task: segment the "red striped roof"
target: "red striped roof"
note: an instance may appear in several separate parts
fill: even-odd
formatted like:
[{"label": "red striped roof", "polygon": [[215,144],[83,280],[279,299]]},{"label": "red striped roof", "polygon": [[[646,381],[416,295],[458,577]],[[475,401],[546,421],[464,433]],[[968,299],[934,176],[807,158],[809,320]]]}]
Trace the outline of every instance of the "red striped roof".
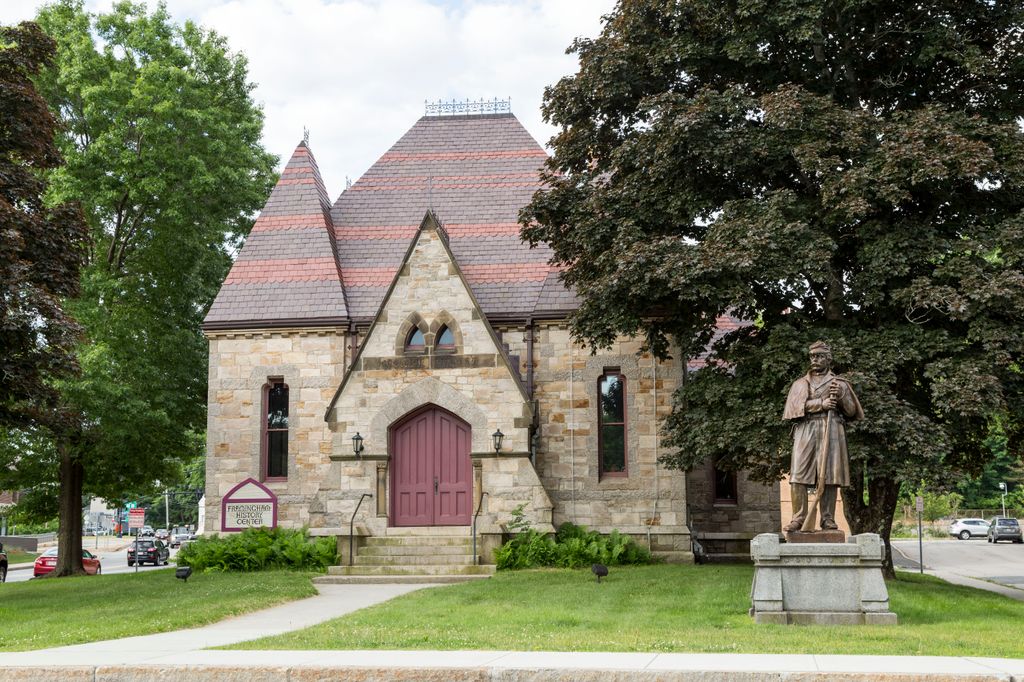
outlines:
[{"label": "red striped roof", "polygon": [[[432,208],[448,235],[450,248],[486,315],[493,318],[526,318],[533,315],[552,270],[548,263],[551,251],[545,247],[531,249],[519,239],[518,212],[541,186],[539,173],[548,155],[512,114],[423,117],[351,187],[342,193],[332,208],[341,265],[353,318],[368,320],[374,316],[426,211]],[[574,306],[574,299],[563,288],[558,301],[563,312]]]},{"label": "red striped roof", "polygon": [[558,281],[557,270],[548,265],[550,251],[545,245],[531,250],[519,237],[518,212],[541,186],[539,173],[548,155],[512,114],[423,117],[330,207],[316,163],[305,144],[299,144],[253,228],[206,319],[207,328],[346,321],[368,322],[375,316],[425,213],[432,209],[445,228],[450,247],[485,315],[499,319],[524,319],[535,315],[558,316],[576,307],[576,298]]},{"label": "red striped roof", "polygon": [[204,325],[208,328],[321,323],[342,320],[349,316],[337,259],[329,199],[313,155],[304,143],[299,143],[249,235],[207,315]]}]

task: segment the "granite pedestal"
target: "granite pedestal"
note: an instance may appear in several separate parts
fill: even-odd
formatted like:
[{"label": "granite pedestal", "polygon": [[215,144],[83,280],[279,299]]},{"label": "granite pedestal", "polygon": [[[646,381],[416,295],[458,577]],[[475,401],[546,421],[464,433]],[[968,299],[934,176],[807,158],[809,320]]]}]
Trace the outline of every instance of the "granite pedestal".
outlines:
[{"label": "granite pedestal", "polygon": [[839,624],[896,624],[897,616],[889,610],[888,594],[881,570],[885,547],[877,533],[851,536],[846,543],[817,543],[783,544],[777,534],[760,534],[751,541],[751,553],[755,566],[751,614],[757,623],[834,625]]}]

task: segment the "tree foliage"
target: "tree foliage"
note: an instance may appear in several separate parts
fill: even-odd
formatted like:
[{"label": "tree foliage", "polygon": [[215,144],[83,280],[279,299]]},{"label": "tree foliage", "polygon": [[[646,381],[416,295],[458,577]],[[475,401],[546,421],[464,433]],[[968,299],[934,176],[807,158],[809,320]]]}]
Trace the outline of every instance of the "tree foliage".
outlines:
[{"label": "tree foliage", "polygon": [[[583,302],[573,320],[576,336],[600,347],[619,334],[641,334],[659,356],[675,341],[682,355],[709,361],[680,388],[667,428],[668,464],[685,469],[709,458],[769,481],[785,472],[791,440],[781,417],[787,385],[806,371],[806,346],[820,337],[831,344],[840,371],[853,381],[868,418],[848,430],[854,483],[843,499],[853,531],[888,533],[901,481],[955,482],[954,471],[978,472],[990,454],[984,442],[995,419],[1003,419],[1012,452],[1020,454],[1024,333],[1024,137],[1021,133],[1024,7],[1019,3],[919,3],[813,0],[714,2],[707,0],[621,0],[597,39],[574,42],[580,70],[545,91],[544,116],[560,128],[546,175],[547,186],[522,213],[524,239],[548,242]],[[716,337],[716,318],[729,314],[753,323]]]},{"label": "tree foliage", "polygon": [[1024,509],[1024,461],[1019,457],[1013,456],[1008,450],[1006,436],[1001,429],[995,428],[985,441],[992,454],[978,476],[966,477],[958,482],[956,489],[964,498],[963,508],[972,509],[1000,509],[1002,501],[1000,483],[1005,483],[1010,494],[1006,497],[1008,507]]},{"label": "tree foliage", "polygon": [[56,394],[51,383],[55,378],[72,374],[76,368],[73,350],[78,328],[65,312],[62,300],[77,293],[87,228],[80,209],[74,202],[45,203],[46,171],[59,167],[63,160],[54,142],[55,120],[30,79],[54,59],[55,44],[36,24],[27,22],[17,27],[0,27],[0,425],[25,426],[42,422],[53,423]]},{"label": "tree foliage", "polygon": [[[55,65],[40,74],[36,83],[62,124],[59,146],[68,164],[51,172],[51,197],[58,202],[73,197],[83,202],[90,232],[80,294],[68,306],[85,330],[85,342],[77,349],[81,375],[58,383],[64,406],[75,418],[73,425],[53,434],[52,445],[38,449],[40,458],[49,456],[49,480],[60,480],[61,558],[79,556],[73,543],[80,540],[82,491],[118,501],[127,492],[138,494],[174,482],[181,473],[181,462],[197,455],[194,445],[205,424],[206,345],[199,329],[203,315],[227,273],[233,248],[246,233],[272,185],[275,159],[261,147],[262,111],[252,102],[245,58],[229,51],[224,39],[191,23],[175,25],[162,4],[149,13],[144,5],[118,1],[107,15],[85,13],[81,0],[62,0],[40,10],[39,23],[58,43]],[[75,567],[58,566],[57,573],[74,572]]]}]

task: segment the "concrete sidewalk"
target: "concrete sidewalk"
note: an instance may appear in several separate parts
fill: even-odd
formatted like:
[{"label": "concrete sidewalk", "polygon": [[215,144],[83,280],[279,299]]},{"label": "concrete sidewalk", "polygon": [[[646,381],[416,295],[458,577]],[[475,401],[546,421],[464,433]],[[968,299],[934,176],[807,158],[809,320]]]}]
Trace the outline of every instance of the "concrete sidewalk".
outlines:
[{"label": "concrete sidewalk", "polygon": [[896,680],[1024,682],[1024,660],[975,657],[947,657],[638,653],[479,651],[288,651],[204,650],[299,629],[432,585],[392,585],[321,585],[320,595],[194,629],[28,652],[0,653],[0,680],[119,682],[164,682],[181,679],[216,682],[280,680],[304,682],[344,679],[371,681],[430,680],[488,682],[508,682],[521,679],[537,682],[618,682],[628,680],[668,682],[762,682],[887,681]]},{"label": "concrete sidewalk", "polygon": [[[204,627],[26,652],[0,653],[0,666],[36,665],[56,661],[63,665],[104,665],[134,663],[156,663],[185,654],[191,655],[203,649],[231,644],[302,629],[390,599],[406,593],[434,585],[381,584],[377,585],[318,585],[319,595],[220,621]],[[235,658],[246,659],[251,652],[237,652]]]}]

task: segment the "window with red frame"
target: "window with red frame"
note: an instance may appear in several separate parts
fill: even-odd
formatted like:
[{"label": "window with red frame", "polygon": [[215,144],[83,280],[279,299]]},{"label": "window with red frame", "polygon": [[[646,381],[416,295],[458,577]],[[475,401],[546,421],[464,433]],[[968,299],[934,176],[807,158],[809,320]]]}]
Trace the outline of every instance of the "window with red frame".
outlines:
[{"label": "window with red frame", "polygon": [[721,505],[734,505],[738,504],[737,484],[737,477],[735,472],[722,469],[717,466],[713,466],[714,488],[714,503]]},{"label": "window with red frame", "polygon": [[606,369],[598,381],[599,472],[601,477],[610,476],[625,477],[627,472],[626,437],[627,433],[626,416],[626,380],[618,369]]},{"label": "window with red frame", "polygon": [[263,448],[264,480],[287,478],[288,463],[289,391],[288,387],[282,380],[271,380],[266,388],[264,403],[266,407],[263,422]]}]

